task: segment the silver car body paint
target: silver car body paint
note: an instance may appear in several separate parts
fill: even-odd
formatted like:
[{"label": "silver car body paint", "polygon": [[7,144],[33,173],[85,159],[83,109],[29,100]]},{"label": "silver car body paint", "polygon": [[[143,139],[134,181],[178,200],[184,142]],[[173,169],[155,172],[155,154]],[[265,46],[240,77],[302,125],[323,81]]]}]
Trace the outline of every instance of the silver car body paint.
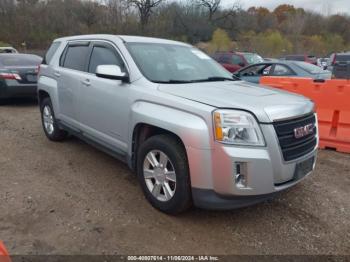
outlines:
[{"label": "silver car body paint", "polygon": [[[192,188],[215,191],[215,194],[232,197],[241,196],[256,196],[278,192],[292,186],[300,181],[292,181],[297,164],[312,157],[316,158],[317,147],[311,152],[290,162],[284,161],[277,136],[272,123],[276,121],[295,118],[313,113],[314,103],[305,97],[241,81],[233,82],[229,81],[181,84],[160,84],[151,82],[144,77],[126,48],[124,42],[142,42],[172,44],[190,46],[179,42],[160,39],[140,37],[104,35],[88,35],[57,39],[61,44],[48,65],[42,65],[38,82],[38,90],[47,92],[51,98],[56,118],[73,130],[94,141],[111,149],[116,149],[124,155],[129,164],[132,156],[132,142],[134,129],[139,124],[147,124],[167,130],[178,136],[185,146],[189,163],[191,183]],[[114,80],[100,78],[93,74],[59,67],[60,57],[67,44],[76,41],[95,41],[108,42],[116,49],[123,59],[130,77],[130,83]],[[216,142],[214,136],[212,114],[218,108],[245,110],[252,113],[258,121],[266,142],[265,147],[255,147],[226,145]],[[234,162],[248,162],[249,188],[238,188],[233,182]],[[89,86],[84,85],[85,80],[89,80]]]}]

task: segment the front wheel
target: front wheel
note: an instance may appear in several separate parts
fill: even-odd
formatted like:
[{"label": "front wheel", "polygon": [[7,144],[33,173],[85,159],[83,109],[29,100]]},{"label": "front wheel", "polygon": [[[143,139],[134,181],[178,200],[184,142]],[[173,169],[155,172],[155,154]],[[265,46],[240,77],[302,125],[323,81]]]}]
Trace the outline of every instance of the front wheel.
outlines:
[{"label": "front wheel", "polygon": [[186,211],[191,205],[191,194],[189,172],[185,149],[183,147],[180,141],[174,137],[169,135],[157,135],[146,140],[139,148],[137,160],[137,170],[138,178],[146,198],[156,208],[163,212],[170,214],[177,214]]}]

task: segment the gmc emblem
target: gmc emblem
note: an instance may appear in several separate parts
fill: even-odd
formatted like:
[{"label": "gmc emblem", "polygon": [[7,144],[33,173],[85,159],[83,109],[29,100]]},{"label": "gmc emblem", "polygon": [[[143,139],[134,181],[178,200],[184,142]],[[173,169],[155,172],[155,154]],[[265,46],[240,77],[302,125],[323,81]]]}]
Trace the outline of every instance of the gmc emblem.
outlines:
[{"label": "gmc emblem", "polygon": [[296,139],[299,139],[303,137],[313,133],[314,131],[314,124],[309,124],[303,127],[295,128],[294,131],[294,135]]}]

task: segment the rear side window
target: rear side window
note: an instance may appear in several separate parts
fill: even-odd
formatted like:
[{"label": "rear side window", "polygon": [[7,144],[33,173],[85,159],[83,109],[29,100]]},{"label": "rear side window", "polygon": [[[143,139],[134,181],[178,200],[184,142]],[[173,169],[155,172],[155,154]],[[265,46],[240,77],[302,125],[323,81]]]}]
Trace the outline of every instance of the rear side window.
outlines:
[{"label": "rear side window", "polygon": [[102,65],[116,65],[120,66],[123,71],[123,62],[119,55],[118,55],[111,49],[106,47],[100,46],[95,46],[93,49],[91,56],[89,67],[89,72],[92,73],[96,73],[97,66]]},{"label": "rear side window", "polygon": [[232,64],[237,65],[244,63],[243,59],[241,57],[237,55],[233,55],[232,58]]},{"label": "rear side window", "polygon": [[287,67],[283,65],[278,64],[276,65],[275,65],[273,73],[274,76],[282,76],[293,75],[293,72]]},{"label": "rear side window", "polygon": [[229,54],[223,54],[219,59],[219,63],[230,64],[231,64],[231,55]]},{"label": "rear side window", "polygon": [[59,47],[61,43],[59,42],[53,42],[52,44],[45,55],[43,62],[43,64],[49,64],[51,61],[54,55]]},{"label": "rear side window", "polygon": [[248,63],[249,64],[261,63],[265,60],[262,57],[256,54],[252,53],[247,53],[249,54],[244,54],[244,56],[246,60]]},{"label": "rear side window", "polygon": [[88,55],[89,51],[89,46],[87,45],[71,45],[73,46],[68,46],[63,64],[63,67],[80,71],[85,71],[86,59]]}]

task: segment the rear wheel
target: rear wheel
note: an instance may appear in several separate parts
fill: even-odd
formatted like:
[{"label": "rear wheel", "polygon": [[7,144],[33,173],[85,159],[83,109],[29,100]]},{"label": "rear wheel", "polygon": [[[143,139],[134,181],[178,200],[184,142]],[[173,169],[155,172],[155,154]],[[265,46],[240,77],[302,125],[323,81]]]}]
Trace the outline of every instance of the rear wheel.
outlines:
[{"label": "rear wheel", "polygon": [[163,212],[170,214],[176,214],[186,211],[191,205],[191,193],[188,164],[185,151],[181,143],[175,137],[168,135],[157,135],[146,140],[140,147],[137,159],[137,168],[138,178],[143,190],[145,196],[152,205]]},{"label": "rear wheel", "polygon": [[50,98],[49,99],[48,97],[43,99],[42,103],[40,105],[41,113],[42,125],[46,136],[52,141],[60,141],[64,140],[67,136],[69,134],[65,131],[59,128],[57,121],[55,117],[53,107]]}]

